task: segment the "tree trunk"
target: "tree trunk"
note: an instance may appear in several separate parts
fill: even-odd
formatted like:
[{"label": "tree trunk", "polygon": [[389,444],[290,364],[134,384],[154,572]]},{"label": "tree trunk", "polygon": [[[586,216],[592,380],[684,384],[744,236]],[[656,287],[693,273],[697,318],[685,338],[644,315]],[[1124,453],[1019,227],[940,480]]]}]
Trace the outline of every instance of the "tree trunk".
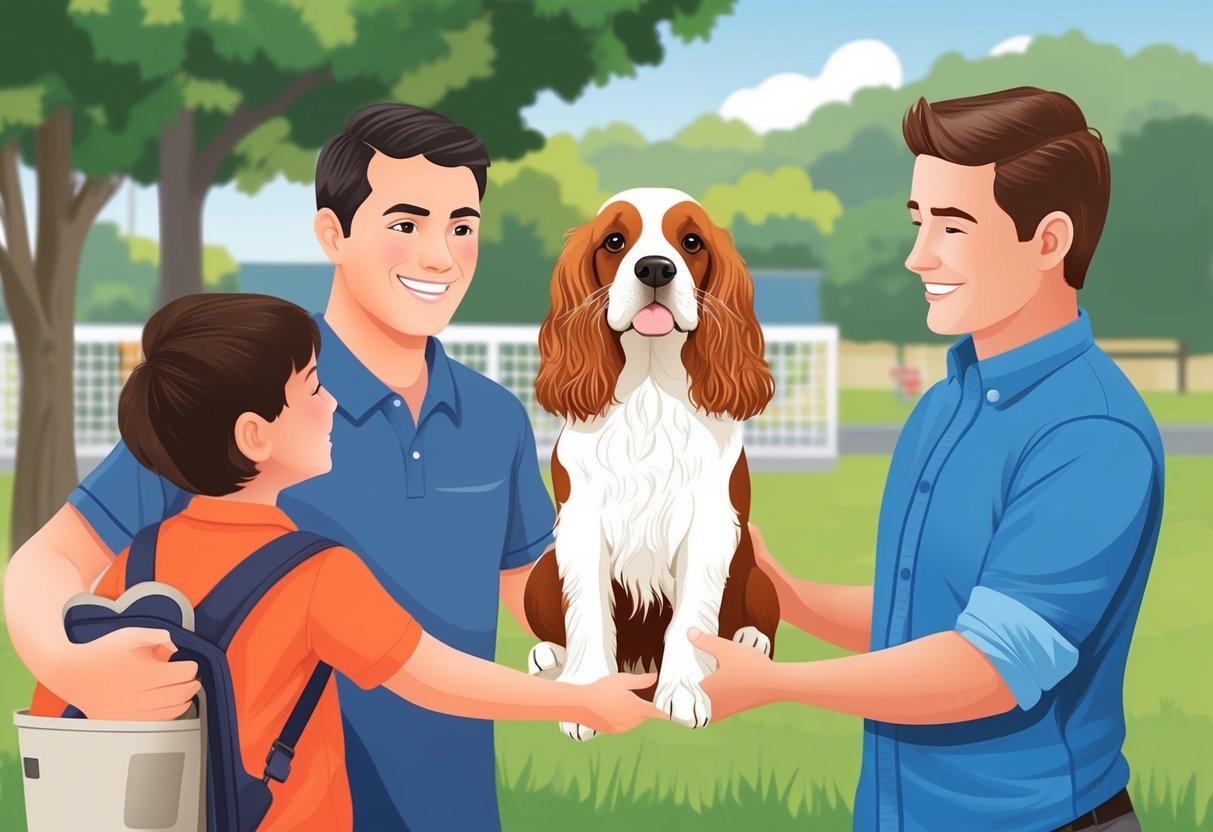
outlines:
[{"label": "tree trunk", "polygon": [[14,330],[21,374],[10,550],[15,551],[61,507],[78,480],[75,448],[73,379],[75,295],[80,258],[87,233],[100,210],[121,184],[121,178],[82,181],[71,168],[71,114],[61,109],[50,116],[37,135],[38,216],[36,251],[31,249],[18,171],[18,154],[13,141],[0,148],[0,205],[6,240],[0,248],[0,275]]},{"label": "tree trunk", "polygon": [[202,208],[209,182],[199,186],[195,182],[195,137],[193,112],[183,109],[176,124],[171,125],[162,133],[159,146],[160,176],[158,190],[159,202],[160,262],[160,294],[158,308],[179,297],[202,292]]}]

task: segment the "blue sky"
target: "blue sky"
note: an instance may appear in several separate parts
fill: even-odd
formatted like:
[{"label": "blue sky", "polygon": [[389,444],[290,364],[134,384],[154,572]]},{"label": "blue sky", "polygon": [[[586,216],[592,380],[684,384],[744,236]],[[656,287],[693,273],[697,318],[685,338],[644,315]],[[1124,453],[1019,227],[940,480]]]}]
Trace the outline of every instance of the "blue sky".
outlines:
[{"label": "blue sky", "polygon": [[[634,78],[616,79],[604,88],[592,88],[570,105],[547,93],[523,113],[529,124],[547,134],[582,131],[619,120],[632,124],[651,140],[667,138],[701,114],[719,111],[727,98],[739,89],[756,87],[772,75],[789,72],[818,79],[831,54],[856,40],[879,40],[896,54],[904,84],[924,76],[937,56],[953,50],[975,59],[1012,37],[1062,33],[1076,27],[1095,40],[1116,44],[1130,54],[1154,43],[1169,43],[1213,62],[1213,0],[1156,0],[1152,2],[1033,0],[958,3],[939,0],[849,0],[737,0],[733,14],[719,19],[710,41],[686,45],[665,31],[666,58],[660,66],[639,68]],[[315,199],[311,187],[276,181],[253,197],[237,193],[232,186],[212,190],[205,205],[204,232],[207,242],[222,244],[241,262],[314,261],[324,259],[310,231]],[[157,238],[155,190],[142,188],[135,193],[135,234]],[[118,222],[126,230],[130,205],[129,189],[123,189],[103,212],[101,219]],[[32,193],[33,179],[27,176],[26,194]]]}]

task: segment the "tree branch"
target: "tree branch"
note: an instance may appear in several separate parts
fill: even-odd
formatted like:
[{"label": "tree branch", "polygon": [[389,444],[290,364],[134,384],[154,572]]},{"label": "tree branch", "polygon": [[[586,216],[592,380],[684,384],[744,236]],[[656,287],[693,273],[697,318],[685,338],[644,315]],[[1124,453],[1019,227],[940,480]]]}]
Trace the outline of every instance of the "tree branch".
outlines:
[{"label": "tree branch", "polygon": [[18,169],[18,153],[15,141],[9,140],[0,149],[0,203],[3,203],[4,215],[3,215],[7,246],[16,262],[32,264],[32,259],[27,220]]},{"label": "tree branch", "polygon": [[220,166],[241,139],[264,122],[281,114],[293,103],[305,94],[329,81],[330,74],[327,68],[306,73],[284,88],[276,98],[259,107],[247,108],[242,104],[234,110],[223,129],[196,158],[190,184],[192,188],[207,188],[214,179]]},{"label": "tree branch", "polygon": [[69,211],[69,221],[75,224],[83,224],[86,228],[91,226],[96,217],[127,179],[124,175],[119,174],[98,179],[90,177],[86,179],[73,199]]}]

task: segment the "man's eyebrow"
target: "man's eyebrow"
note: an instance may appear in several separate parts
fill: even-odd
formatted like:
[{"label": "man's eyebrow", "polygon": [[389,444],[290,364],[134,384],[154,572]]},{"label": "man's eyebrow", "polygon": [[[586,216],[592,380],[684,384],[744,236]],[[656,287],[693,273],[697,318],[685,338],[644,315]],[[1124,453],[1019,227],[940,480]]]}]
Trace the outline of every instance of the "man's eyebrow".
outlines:
[{"label": "man's eyebrow", "polygon": [[419,216],[430,216],[430,211],[421,207],[406,203],[398,203],[385,211],[384,216],[395,213],[402,213],[411,214]]},{"label": "man's eyebrow", "polygon": [[478,211],[470,207],[462,207],[451,212],[450,219],[456,219],[466,217],[475,217],[479,218],[481,216]]},{"label": "man's eyebrow", "polygon": [[913,200],[907,201],[907,208],[910,210],[919,210],[919,206],[917,202]]},{"label": "man's eyebrow", "polygon": [[944,208],[932,208],[930,211],[931,215],[938,217],[953,217],[963,219],[973,223],[977,225],[977,220],[970,214],[958,208],[952,207],[946,207]]}]

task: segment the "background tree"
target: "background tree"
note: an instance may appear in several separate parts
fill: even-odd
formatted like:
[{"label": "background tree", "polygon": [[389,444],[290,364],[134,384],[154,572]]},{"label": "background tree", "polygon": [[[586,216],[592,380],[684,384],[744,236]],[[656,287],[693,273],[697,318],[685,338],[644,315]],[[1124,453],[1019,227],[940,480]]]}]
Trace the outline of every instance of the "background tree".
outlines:
[{"label": "background tree", "polygon": [[1213,121],[1198,115],[1146,123],[1139,133],[1123,135],[1120,152],[1111,156],[1112,188],[1108,219],[1079,300],[1090,310],[1096,330],[1103,337],[1175,337],[1186,340],[1194,352],[1213,352],[1213,199],[1213,169],[1206,160],[1213,145]]},{"label": "background tree", "polygon": [[890,341],[898,346],[898,365],[903,363],[904,344],[938,340],[926,326],[922,282],[903,265],[916,237],[903,196],[874,199],[841,217],[826,245],[821,300],[823,317],[838,324],[843,338],[859,341]]},{"label": "background tree", "polygon": [[[96,61],[90,38],[69,23],[65,3],[50,0],[6,9],[0,31],[0,220],[5,236],[0,248],[0,279],[15,334],[21,378],[11,535],[13,550],[58,509],[77,480],[72,373],[74,350],[73,330],[78,267],[86,236],[96,216],[120,186],[123,171],[137,160],[144,141],[159,130],[158,103],[134,66]],[[32,230],[20,174],[22,162],[35,170],[37,211]]]},{"label": "background tree", "polygon": [[[706,37],[716,16],[730,9],[732,0],[666,0],[583,2],[576,0],[425,0],[390,4],[377,0],[270,0],[217,4],[195,0],[167,0],[152,6],[139,0],[81,0],[72,6],[76,21],[91,33],[102,57],[136,63],[144,74],[158,79],[177,106],[158,142],[157,167],[139,171],[145,181],[159,178],[162,302],[201,289],[201,210],[210,187],[231,181],[245,165],[256,170],[241,183],[250,188],[286,167],[297,171],[301,150],[314,152],[358,107],[381,100],[402,100],[435,108],[479,132],[496,158],[505,159],[542,146],[542,136],[524,126],[519,111],[533,102],[537,92],[547,88],[571,102],[590,81],[603,85],[612,75],[630,74],[635,64],[656,64],[663,57],[656,26],[666,20],[683,39]],[[543,61],[536,60],[535,44],[543,44]]]}]

